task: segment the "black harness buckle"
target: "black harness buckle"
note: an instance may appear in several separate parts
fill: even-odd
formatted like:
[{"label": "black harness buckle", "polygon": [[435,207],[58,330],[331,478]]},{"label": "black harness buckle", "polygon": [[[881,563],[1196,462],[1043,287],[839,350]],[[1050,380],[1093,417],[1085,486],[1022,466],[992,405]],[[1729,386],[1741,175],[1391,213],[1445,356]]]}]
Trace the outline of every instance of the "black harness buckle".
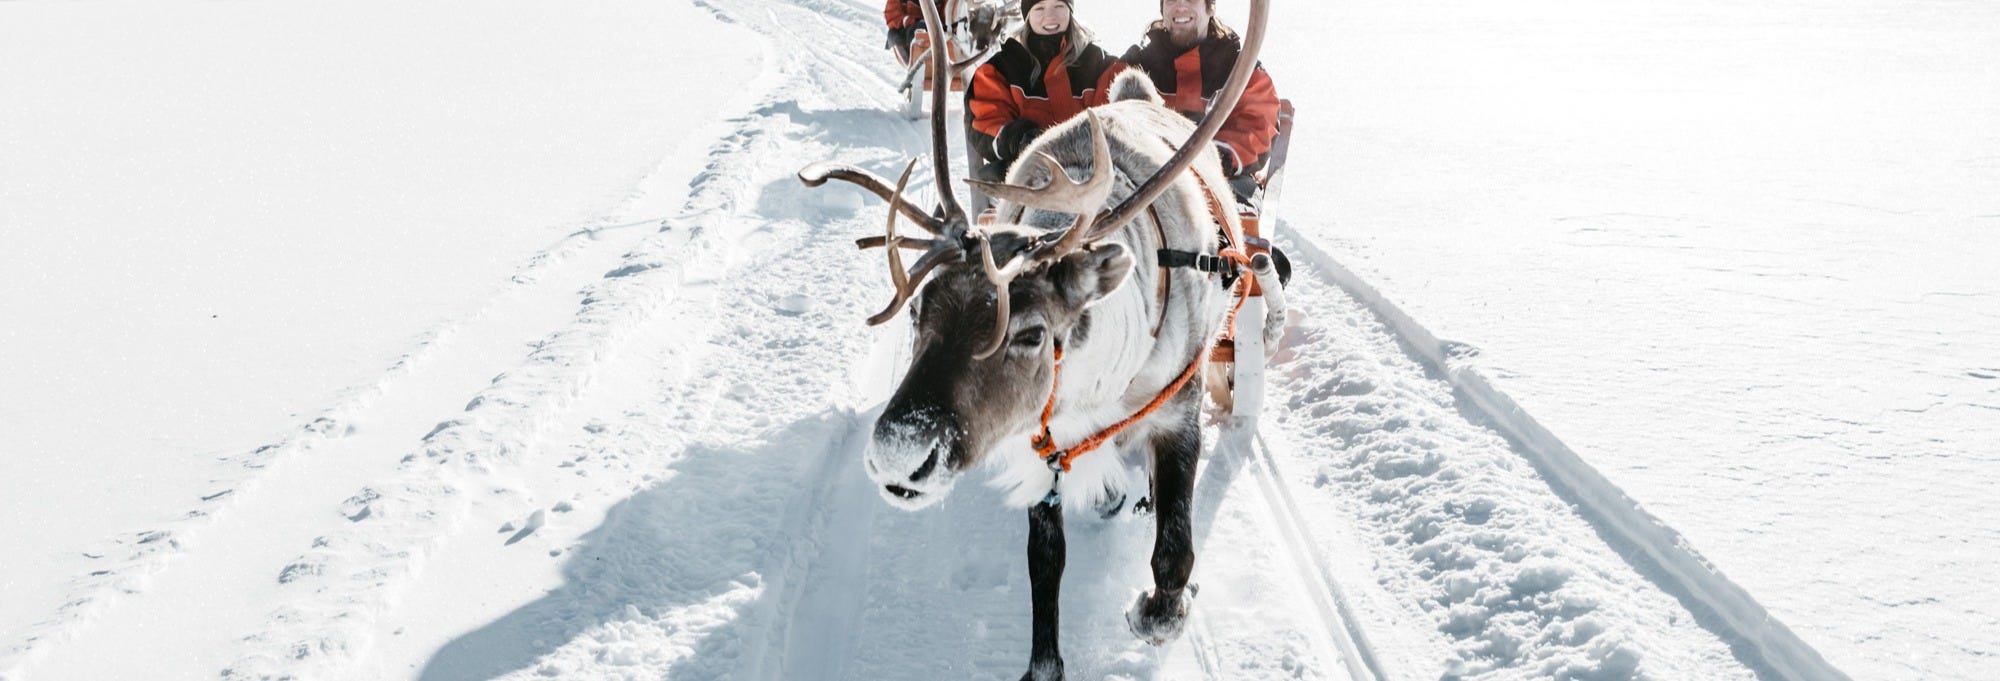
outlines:
[{"label": "black harness buckle", "polygon": [[1157,249],[1158,264],[1163,267],[1176,268],[1186,268],[1212,274],[1220,274],[1221,283],[1224,288],[1232,287],[1242,271],[1235,263],[1221,257],[1200,253],[1167,249]]}]

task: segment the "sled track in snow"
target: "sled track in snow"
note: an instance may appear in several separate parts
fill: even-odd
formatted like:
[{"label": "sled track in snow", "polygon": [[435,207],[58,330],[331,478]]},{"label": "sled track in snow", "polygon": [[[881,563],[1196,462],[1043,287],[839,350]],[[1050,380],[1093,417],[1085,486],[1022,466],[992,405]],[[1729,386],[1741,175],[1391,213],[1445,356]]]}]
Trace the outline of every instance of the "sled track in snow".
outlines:
[{"label": "sled track in snow", "polygon": [[1334,578],[1325,557],[1308,539],[1306,518],[1295,501],[1266,439],[1259,433],[1254,446],[1255,458],[1250,467],[1264,493],[1263,497],[1284,538],[1284,548],[1298,577],[1310,594],[1319,623],[1338,650],[1350,676],[1355,680],[1390,681],[1371,645],[1344,591]]},{"label": "sled track in snow", "polygon": [[[1264,512],[1277,536],[1278,551],[1310,603],[1313,634],[1338,661],[1346,677],[1355,681],[1388,681],[1392,679],[1370,643],[1361,619],[1357,616],[1326,557],[1311,541],[1305,513],[1300,509],[1268,443],[1261,433],[1237,431],[1225,424],[1198,474],[1194,519],[1198,552],[1203,548],[1228,490],[1244,482],[1241,475],[1247,470],[1253,478]],[[1198,603],[1188,629],[1189,641],[1208,679],[1225,678],[1218,662],[1220,650]]]},{"label": "sled track in snow", "polygon": [[1850,679],[1766,610],[1754,597],[1702,557],[1681,534],[1646,510],[1506,395],[1475,367],[1455,365],[1446,344],[1374,288],[1288,224],[1278,224],[1277,235],[1313,272],[1357,301],[1392,331],[1403,351],[1454,391],[1458,408],[1474,422],[1499,432],[1560,497],[1571,503],[1609,545],[1634,568],[1693,612],[1701,625],[1716,634],[1761,677],[1803,681]]}]

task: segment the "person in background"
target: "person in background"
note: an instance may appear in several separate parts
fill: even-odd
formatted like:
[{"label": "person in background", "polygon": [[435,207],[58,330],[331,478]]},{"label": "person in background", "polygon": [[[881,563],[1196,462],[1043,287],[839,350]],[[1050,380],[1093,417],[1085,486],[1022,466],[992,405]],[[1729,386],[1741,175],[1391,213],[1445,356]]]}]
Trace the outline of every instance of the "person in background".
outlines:
[{"label": "person in background", "polygon": [[887,27],[887,46],[896,51],[901,61],[906,64],[910,62],[910,47],[917,30],[924,25],[922,10],[917,2],[909,0],[887,0],[884,11],[884,16]]},{"label": "person in background", "polygon": [[980,179],[1000,182],[1024,148],[1041,132],[1083,112],[1086,108],[1106,104],[1109,83],[1124,66],[1094,42],[1094,34],[1072,16],[1072,0],[1023,0],[1024,27],[1005,42],[997,55],[977,69],[966,91],[967,139],[986,163],[975,175]]},{"label": "person in background", "polygon": [[[1209,109],[1212,97],[1224,86],[1242,48],[1239,35],[1214,16],[1217,0],[1160,0],[1161,19],[1152,23],[1143,41],[1126,52],[1121,61],[1148,74],[1169,107],[1198,121]],[[1213,141],[1238,202],[1247,200],[1258,188],[1255,172],[1264,166],[1276,132],[1280,102],[1271,79],[1259,63],[1235,108],[1231,111]]]}]

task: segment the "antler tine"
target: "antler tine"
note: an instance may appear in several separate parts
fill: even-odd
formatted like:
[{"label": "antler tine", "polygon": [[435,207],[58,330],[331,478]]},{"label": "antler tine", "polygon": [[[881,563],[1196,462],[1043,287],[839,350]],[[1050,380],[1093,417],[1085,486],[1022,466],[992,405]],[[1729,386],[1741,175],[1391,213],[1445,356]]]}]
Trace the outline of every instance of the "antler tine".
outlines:
[{"label": "antler tine", "polygon": [[[929,246],[914,267],[906,272],[903,268],[901,254],[904,239],[895,234],[897,211],[889,211],[881,244],[890,247],[886,249],[891,271],[892,282],[896,291],[894,298],[888,306],[868,319],[869,324],[878,325],[894,317],[932,269],[936,267],[945,257],[956,253],[958,248],[955,243],[947,240],[923,240]],[[912,159],[900,177],[894,195],[899,199],[918,163],[918,159]]]},{"label": "antler tine", "polygon": [[942,242],[939,246],[925,252],[911,269],[906,280],[908,285],[903,287],[899,287],[894,297],[887,307],[867,319],[868,325],[879,325],[895,317],[902,307],[916,291],[931,271],[946,260],[957,255],[958,250],[954,245]]},{"label": "antler tine", "polygon": [[[1048,257],[1057,257],[1070,252],[1086,241],[1086,234],[1092,232],[1093,218],[1089,206],[1101,206],[1108,198],[1115,169],[1101,123],[1092,112],[1089,120],[1093,130],[1093,175],[1091,183],[1097,186],[1092,189],[1091,202],[1078,212],[1076,222],[1048,252]],[[1096,233],[1087,238],[1093,241],[1104,233]]]},{"label": "antler tine", "polygon": [[[897,247],[905,250],[915,250],[922,251],[931,249],[937,245],[938,240],[903,237],[896,239]],[[856,239],[857,247],[864,250],[872,248],[886,247],[890,240],[884,236],[872,236]]]},{"label": "antler tine", "polygon": [[[908,288],[907,274],[902,265],[900,247],[885,248],[893,282],[901,297]],[[912,159],[906,166],[898,181],[891,202],[892,206],[899,201],[917,164],[917,159]],[[898,211],[892,209],[887,212],[885,228],[885,244],[899,246],[899,240],[895,233],[895,229]]]},{"label": "antler tine", "polygon": [[940,203],[944,210],[944,221],[946,225],[967,223],[966,216],[955,195],[954,187],[950,181],[949,152],[946,130],[946,95],[953,72],[946,68],[950,63],[945,47],[946,24],[942,21],[936,0],[919,0],[925,22],[933,36],[929,43],[933,67],[931,95],[932,121],[932,159]]},{"label": "antler tine", "polygon": [[820,162],[811,164],[800,170],[797,175],[801,182],[810,187],[818,187],[830,180],[839,180],[851,183],[889,202],[893,212],[899,212],[932,234],[942,234],[945,227],[942,222],[906,199],[896,199],[885,179],[858,167],[847,164]]},{"label": "antler tine", "polygon": [[1037,188],[1003,182],[969,179],[964,182],[987,194],[990,198],[1006,200],[1027,206],[1049,209],[1060,209],[1055,203],[1063,193],[1076,191],[1068,188],[1080,186],[1069,179],[1060,162],[1047,152],[1035,152],[1034,159],[1048,169],[1052,175],[1047,186]]},{"label": "antler tine", "polygon": [[1117,206],[1098,215],[1094,222],[1093,234],[1084,240],[1093,240],[1118,228],[1135,217],[1155,200],[1191,165],[1194,157],[1206,149],[1237,104],[1258,64],[1257,57],[1264,39],[1268,15],[1268,0],[1252,0],[1248,24],[1242,47],[1228,81],[1218,94],[1193,135],[1160,170]]},{"label": "antler tine", "polygon": [[1040,209],[1089,216],[1102,207],[1109,196],[1114,173],[1103,126],[1094,111],[1086,111],[1092,133],[1094,161],[1091,178],[1084,182],[1073,181],[1059,161],[1045,152],[1036,152],[1036,158],[1051,175],[1048,184],[1040,189],[1006,183],[968,180],[968,184],[977,187],[989,196]]},{"label": "antler tine", "polygon": [[996,321],[992,339],[986,348],[975,355],[975,359],[983,360],[991,356],[1003,346],[1007,335],[1007,327],[1010,317],[1010,301],[1009,288],[1012,280],[1031,264],[1031,259],[1018,256],[1011,258],[1005,268],[997,266],[993,256],[990,236],[980,239],[982,263],[987,276],[996,288]]}]

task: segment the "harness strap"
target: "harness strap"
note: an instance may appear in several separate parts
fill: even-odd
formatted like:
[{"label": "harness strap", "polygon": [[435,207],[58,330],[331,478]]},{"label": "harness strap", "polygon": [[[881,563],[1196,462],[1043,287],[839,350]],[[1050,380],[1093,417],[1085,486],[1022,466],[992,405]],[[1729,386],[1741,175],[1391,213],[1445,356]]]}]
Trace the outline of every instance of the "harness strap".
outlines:
[{"label": "harness strap", "polygon": [[1201,253],[1168,249],[1157,250],[1157,257],[1162,268],[1188,268],[1207,273],[1235,272],[1234,263],[1220,256],[1211,256]]},{"label": "harness strap", "polygon": [[[1166,317],[1166,310],[1172,287],[1169,265],[1163,258],[1159,263],[1158,286],[1158,308],[1160,312],[1151,333],[1152,337],[1157,338],[1163,328]],[[1164,226],[1154,206],[1150,204],[1146,207],[1148,214],[1155,227],[1159,242],[1163,247],[1166,243],[1166,236],[1164,232]]]}]

